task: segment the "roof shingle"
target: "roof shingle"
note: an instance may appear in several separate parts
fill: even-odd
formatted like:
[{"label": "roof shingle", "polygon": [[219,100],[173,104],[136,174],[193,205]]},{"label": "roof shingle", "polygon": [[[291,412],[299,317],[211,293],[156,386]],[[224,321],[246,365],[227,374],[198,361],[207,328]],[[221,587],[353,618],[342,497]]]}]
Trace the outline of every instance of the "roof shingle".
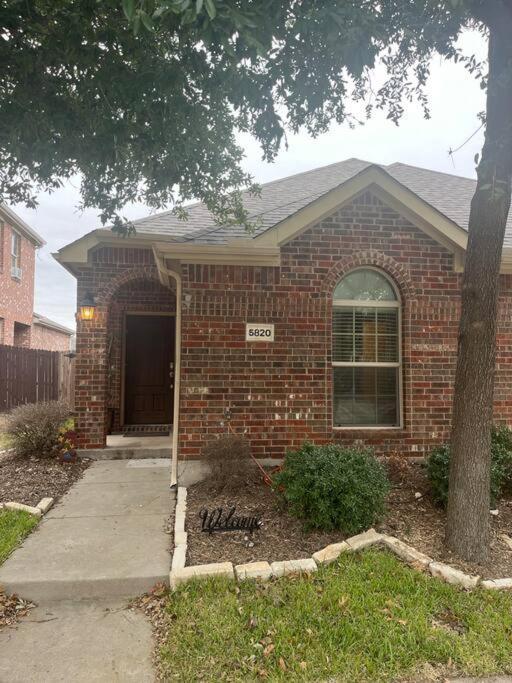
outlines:
[{"label": "roof shingle", "polygon": [[[251,196],[248,192],[244,193],[244,204],[251,218],[258,225],[255,236],[279,223],[321,196],[345,182],[373,164],[363,160],[352,158],[343,161],[273,181],[262,185],[260,196]],[[476,180],[399,163],[394,163],[387,166],[379,165],[390,175],[463,229],[468,230],[470,206],[476,185]],[[186,221],[181,220],[171,211],[153,215],[133,222],[138,234],[173,237],[179,240],[210,244],[222,244],[231,238],[248,236],[243,226],[219,226],[204,204],[197,203],[187,207],[188,217]],[[512,246],[512,215],[509,214],[505,243]]]}]

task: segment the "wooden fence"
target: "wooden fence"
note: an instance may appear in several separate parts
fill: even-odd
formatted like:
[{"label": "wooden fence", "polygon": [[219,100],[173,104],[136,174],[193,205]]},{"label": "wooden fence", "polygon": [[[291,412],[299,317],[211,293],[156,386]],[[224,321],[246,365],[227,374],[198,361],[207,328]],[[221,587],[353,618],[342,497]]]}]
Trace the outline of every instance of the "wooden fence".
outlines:
[{"label": "wooden fence", "polygon": [[61,352],[50,351],[0,345],[0,412],[6,412],[21,404],[61,399],[65,400],[72,405],[74,390],[74,364],[73,359]]}]

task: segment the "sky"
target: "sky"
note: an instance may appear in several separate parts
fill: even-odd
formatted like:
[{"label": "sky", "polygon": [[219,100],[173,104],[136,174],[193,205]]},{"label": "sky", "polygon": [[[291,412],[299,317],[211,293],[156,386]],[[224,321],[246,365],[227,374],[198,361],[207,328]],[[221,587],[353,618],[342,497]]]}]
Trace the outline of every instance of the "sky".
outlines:
[{"label": "sky", "polygon": [[[335,125],[326,133],[314,139],[304,133],[288,137],[288,149],[283,149],[272,164],[264,163],[258,143],[248,135],[240,136],[240,142],[245,151],[244,167],[260,183],[354,157],[381,164],[399,162],[468,177],[475,177],[475,156],[481,149],[483,141],[482,129],[467,142],[463,144],[479,127],[478,113],[485,109],[485,94],[461,65],[442,61],[437,57],[432,64],[432,73],[427,89],[432,117],[426,121],[419,106],[415,104],[408,105],[399,126],[392,123],[381,113],[376,114],[363,126],[352,130],[346,125]],[[13,206],[14,210],[46,240],[47,244],[37,252],[36,260],[35,311],[71,328],[75,328],[76,292],[76,280],[52,258],[51,253],[95,228],[102,227],[95,210],[78,211],[79,197],[79,178],[52,194],[40,195],[38,208],[32,211],[23,206]],[[485,41],[479,34],[467,32],[461,40],[460,45],[466,53],[475,53],[479,59],[485,58]],[[125,207],[123,214],[131,220],[148,215],[151,211],[142,204]],[[448,153],[461,145],[461,149],[452,156]]]}]

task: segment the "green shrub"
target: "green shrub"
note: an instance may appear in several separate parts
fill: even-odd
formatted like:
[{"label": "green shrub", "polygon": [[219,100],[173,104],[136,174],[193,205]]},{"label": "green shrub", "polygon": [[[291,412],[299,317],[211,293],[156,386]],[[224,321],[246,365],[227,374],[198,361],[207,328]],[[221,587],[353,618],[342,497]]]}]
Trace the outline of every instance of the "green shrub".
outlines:
[{"label": "green shrub", "polygon": [[[493,427],[491,447],[491,502],[494,506],[505,488],[512,486],[512,431],[506,426]],[[442,445],[433,449],[428,457],[426,468],[431,487],[431,491],[435,502],[445,507],[448,499],[450,456],[450,449],[448,445]]]},{"label": "green shrub", "polygon": [[338,529],[347,534],[357,533],[370,527],[384,513],[386,496],[389,490],[389,484],[385,469],[376,459],[371,449],[342,447],[334,444],[319,446],[306,443],[299,450],[287,453],[282,471],[274,476],[274,485],[288,504],[291,513],[303,519],[307,528],[316,528],[326,530]]},{"label": "green shrub", "polygon": [[[502,489],[512,489],[512,429],[505,425],[493,426],[492,439],[493,449],[496,453],[494,457],[500,464],[503,474]],[[500,450],[498,452],[498,446]]]},{"label": "green shrub", "polygon": [[432,496],[435,502],[446,507],[448,496],[449,466],[450,460],[450,450],[448,445],[442,445],[434,448],[431,452],[427,460],[426,466],[427,474],[430,483]]},{"label": "green shrub", "polygon": [[11,444],[18,455],[25,456],[49,457],[56,454],[59,449],[59,434],[70,414],[69,406],[60,400],[19,406],[10,412],[7,418],[6,431],[10,438]]}]

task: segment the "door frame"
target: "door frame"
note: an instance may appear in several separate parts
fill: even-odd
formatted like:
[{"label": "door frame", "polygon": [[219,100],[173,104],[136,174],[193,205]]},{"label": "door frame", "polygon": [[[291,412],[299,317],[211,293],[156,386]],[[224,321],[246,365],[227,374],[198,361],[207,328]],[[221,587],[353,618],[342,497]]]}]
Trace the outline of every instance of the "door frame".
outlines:
[{"label": "door frame", "polygon": [[[132,316],[176,317],[176,313],[172,312],[146,311],[130,310],[128,311],[123,311],[122,324],[121,362],[120,411],[120,428],[126,427],[125,420],[125,397],[126,375],[126,339],[127,317]],[[177,341],[176,332],[176,323],[174,329],[174,357],[173,361],[174,365],[174,382],[176,382],[177,365],[176,360],[176,345]],[[171,429],[174,429],[174,410],[171,416]],[[170,393],[174,395],[174,389],[170,389]]]}]

